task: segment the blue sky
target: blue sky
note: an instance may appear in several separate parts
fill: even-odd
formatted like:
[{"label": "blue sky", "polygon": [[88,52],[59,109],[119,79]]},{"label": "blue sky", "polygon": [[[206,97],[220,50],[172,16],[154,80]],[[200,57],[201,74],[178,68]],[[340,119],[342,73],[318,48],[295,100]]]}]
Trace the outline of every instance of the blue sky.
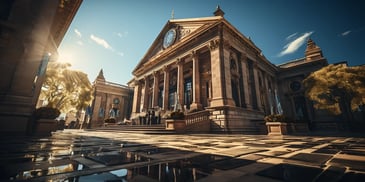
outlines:
[{"label": "blue sky", "polygon": [[87,73],[90,81],[94,81],[99,71],[103,69],[106,80],[124,85],[133,78],[131,72],[147,51],[159,33],[170,18],[173,9],[175,19],[206,17],[212,16],[217,4],[225,13],[225,18],[243,34],[248,37],[260,48],[267,59],[276,65],[295,59],[304,57],[305,43],[308,37],[312,38],[322,49],[324,55],[330,63],[346,61],[351,65],[365,64],[365,3],[360,0],[303,0],[299,1],[287,0],[104,0],[84,0],[70,26],[59,48],[59,61],[65,61],[72,64],[72,69],[79,70]]}]

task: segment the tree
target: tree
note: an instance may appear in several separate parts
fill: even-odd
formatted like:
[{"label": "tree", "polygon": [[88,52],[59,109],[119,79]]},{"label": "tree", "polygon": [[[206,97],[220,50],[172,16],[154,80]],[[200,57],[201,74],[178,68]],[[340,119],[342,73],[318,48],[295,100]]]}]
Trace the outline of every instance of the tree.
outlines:
[{"label": "tree", "polygon": [[41,93],[39,97],[44,99],[48,102],[46,107],[51,107],[59,109],[63,112],[67,112],[71,109],[76,109],[76,111],[80,111],[85,108],[91,102],[92,98],[91,93],[92,87],[90,82],[88,79],[86,74],[80,71],[70,70],[69,67],[71,66],[69,63],[51,62],[48,66],[44,82],[43,83]]},{"label": "tree", "polygon": [[303,82],[303,84],[306,88],[306,96],[310,99],[314,101],[314,107],[318,109],[326,109],[335,114],[342,114],[344,118],[350,125],[354,120],[352,112],[354,110],[365,103],[365,66],[348,67],[344,64],[339,64],[337,65],[329,65],[309,75]]}]

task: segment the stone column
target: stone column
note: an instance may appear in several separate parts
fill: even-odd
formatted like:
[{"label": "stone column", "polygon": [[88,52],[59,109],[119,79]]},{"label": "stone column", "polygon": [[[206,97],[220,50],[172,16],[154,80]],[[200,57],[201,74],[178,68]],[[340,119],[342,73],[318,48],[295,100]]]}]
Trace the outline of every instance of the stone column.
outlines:
[{"label": "stone column", "polygon": [[222,62],[220,56],[219,48],[220,40],[218,39],[214,39],[216,40],[212,40],[209,44],[209,46],[211,57],[211,65],[212,85],[212,97],[211,101],[210,106],[214,107],[215,106],[220,106],[225,105],[223,94],[224,86],[222,80],[222,75],[224,74],[222,68]]},{"label": "stone column", "polygon": [[153,94],[152,107],[154,107],[158,105],[158,99],[159,83],[158,85],[159,81],[159,72],[157,71],[156,70],[153,74],[154,78],[153,90]]},{"label": "stone column", "polygon": [[201,101],[200,98],[201,87],[200,82],[200,78],[199,63],[198,56],[196,52],[194,50],[192,53],[193,71],[193,101],[190,107],[191,110],[196,109],[201,109],[202,107]]},{"label": "stone column", "polygon": [[246,89],[244,93],[245,100],[247,108],[252,108],[252,104],[250,99],[249,96],[250,91],[249,93],[250,86],[249,83],[249,75],[247,63],[247,57],[246,55],[242,55],[242,69],[243,85],[245,86],[244,88]]},{"label": "stone column", "polygon": [[139,108],[141,99],[141,85],[139,81],[137,79],[134,83],[134,93],[133,98],[132,113],[132,117],[136,115],[136,114],[140,112]]},{"label": "stone column", "polygon": [[256,62],[255,61],[253,67],[254,79],[255,85],[256,97],[258,110],[262,111],[263,110],[261,102],[261,97],[260,97],[261,95],[259,87],[260,87],[259,84],[259,79],[258,81],[259,75],[258,70],[258,66]]},{"label": "stone column", "polygon": [[184,108],[182,107],[184,103],[184,77],[183,73],[184,69],[184,60],[182,59],[178,59],[176,63],[177,63],[178,67],[178,71],[177,84],[177,89],[178,101],[182,110],[184,110]]},{"label": "stone column", "polygon": [[168,110],[168,102],[169,90],[169,86],[170,72],[169,74],[170,69],[169,66],[164,66],[163,70],[164,72],[164,86],[163,93],[164,91],[163,96],[163,110]]},{"label": "stone column", "polygon": [[[225,94],[224,98],[226,101],[226,105],[235,106],[236,106],[234,99],[233,101],[232,91],[231,78],[230,59],[230,49],[229,51],[230,46],[229,42],[224,40],[223,39],[222,48],[221,55],[223,58],[224,65],[223,67],[224,71],[223,72],[224,76],[223,89],[225,89]],[[238,85],[237,87],[239,87]]]},{"label": "stone column", "polygon": [[147,76],[144,77],[145,83],[143,98],[143,108],[144,112],[147,112],[148,106],[148,100],[149,84],[149,77]]},{"label": "stone column", "polygon": [[[210,42],[209,45],[211,56],[211,62],[212,84],[212,88],[213,88],[211,104],[212,107],[219,106],[230,105],[234,106],[234,100],[233,102],[232,98],[227,98],[227,92],[227,91],[231,92],[231,88],[225,88],[230,86],[231,85],[227,86],[227,83],[230,83],[229,61],[228,63],[223,60],[230,58],[229,57],[229,52],[226,50],[224,50],[222,39],[215,39]],[[231,96],[231,93],[228,95]],[[229,79],[229,81],[226,80]]]}]

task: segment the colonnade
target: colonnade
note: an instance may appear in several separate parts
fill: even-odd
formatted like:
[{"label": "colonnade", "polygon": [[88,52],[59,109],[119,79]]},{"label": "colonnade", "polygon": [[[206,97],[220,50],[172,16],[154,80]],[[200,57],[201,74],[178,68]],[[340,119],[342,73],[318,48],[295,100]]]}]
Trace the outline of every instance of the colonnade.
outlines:
[{"label": "colonnade", "polygon": [[[265,76],[265,88],[268,88],[267,81],[272,79],[269,74],[261,74],[258,61],[237,50],[232,51],[233,47],[226,41],[221,42],[218,38],[208,43],[208,45],[200,50],[190,52],[181,57],[175,58],[175,61],[171,61],[164,65],[160,66],[154,71],[150,71],[139,79],[134,80],[134,93],[132,115],[147,111],[150,108],[158,107],[165,111],[170,109],[171,104],[168,99],[172,97],[171,89],[177,95],[178,103],[184,105],[184,98],[185,86],[184,82],[186,77],[190,77],[192,82],[192,100],[189,109],[201,109],[208,106],[202,103],[204,99],[208,99],[209,107],[230,106],[248,108],[254,110],[264,111],[264,107],[261,103],[267,104],[268,97],[268,93],[264,93],[264,98],[260,92],[261,83],[259,85],[259,77]],[[231,71],[230,59],[232,59],[232,54],[237,54],[240,56],[235,56],[235,61],[239,63],[238,70],[239,84],[234,88],[238,88],[239,98],[239,105],[233,98],[231,80],[233,77]],[[202,80],[202,76],[207,72],[209,80],[212,84],[205,84]],[[209,54],[208,58],[201,59],[201,54],[207,53],[207,50]],[[209,65],[209,70],[203,70],[201,66],[207,66],[203,64]],[[159,103],[160,96],[162,99],[162,103]],[[266,100],[263,103],[262,99]]]}]

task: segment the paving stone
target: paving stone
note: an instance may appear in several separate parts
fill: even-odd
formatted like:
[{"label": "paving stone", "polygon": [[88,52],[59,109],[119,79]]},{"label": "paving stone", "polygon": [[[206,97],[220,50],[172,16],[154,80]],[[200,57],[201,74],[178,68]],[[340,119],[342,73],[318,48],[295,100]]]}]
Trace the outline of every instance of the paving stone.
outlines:
[{"label": "paving stone", "polygon": [[332,156],[330,155],[321,154],[305,153],[299,153],[295,155],[289,158],[289,159],[293,160],[297,160],[310,163],[321,165],[325,164]]},{"label": "paving stone", "polygon": [[331,165],[341,167],[348,167],[353,170],[357,170],[365,172],[365,161],[352,160],[342,159],[335,158],[329,161],[330,166]]},{"label": "paving stone", "polygon": [[238,181],[242,180],[261,181],[346,181],[363,181],[365,172],[365,138],[357,137],[336,137],[292,136],[243,135],[235,134],[226,135],[216,134],[195,134],[183,135],[169,134],[163,135],[136,133],[124,133],[118,130],[104,131],[65,130],[53,133],[51,137],[4,137],[0,138],[0,181],[28,179],[32,181],[86,181],[96,179],[115,181],[167,181],[172,177],[178,181],[210,181],[218,179],[225,181]]},{"label": "paving stone", "polygon": [[309,181],[313,181],[316,177],[318,175],[323,171],[321,170],[323,169],[310,167],[302,166],[287,164],[279,164],[274,166],[258,172],[255,174],[262,176],[271,178],[283,181],[301,181],[305,182]]}]

